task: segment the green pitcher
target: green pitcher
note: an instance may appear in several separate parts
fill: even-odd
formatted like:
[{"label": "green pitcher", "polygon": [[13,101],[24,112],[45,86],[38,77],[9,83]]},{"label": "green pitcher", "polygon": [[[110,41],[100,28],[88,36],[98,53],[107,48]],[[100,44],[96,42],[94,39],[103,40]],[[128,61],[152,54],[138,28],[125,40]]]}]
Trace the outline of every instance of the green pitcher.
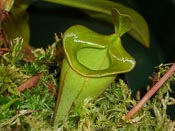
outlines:
[{"label": "green pitcher", "polygon": [[132,20],[129,15],[120,14],[117,9],[112,9],[111,13],[113,20],[115,29],[115,33],[110,35],[103,35],[95,32],[81,25],[77,25],[73,26],[66,30],[63,36],[63,46],[65,53],[65,57],[62,63],[61,75],[60,79],[58,96],[54,114],[54,124],[64,119],[68,114],[70,110],[73,105],[81,105],[87,97],[98,97],[114,80],[119,73],[123,73],[132,70],[135,65],[135,61],[125,50],[122,45],[120,37],[131,29]]}]

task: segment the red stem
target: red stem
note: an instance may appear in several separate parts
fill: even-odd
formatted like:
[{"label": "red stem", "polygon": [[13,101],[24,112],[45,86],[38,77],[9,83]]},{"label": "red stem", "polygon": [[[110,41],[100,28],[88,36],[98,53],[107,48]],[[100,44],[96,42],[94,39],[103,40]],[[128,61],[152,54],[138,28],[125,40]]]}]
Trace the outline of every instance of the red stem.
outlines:
[{"label": "red stem", "polygon": [[173,73],[175,70],[175,63],[174,63],[162,78],[151,88],[139,102],[139,103],[128,112],[125,117],[126,119],[130,119],[144,104],[152,97],[155,93],[163,84]]}]

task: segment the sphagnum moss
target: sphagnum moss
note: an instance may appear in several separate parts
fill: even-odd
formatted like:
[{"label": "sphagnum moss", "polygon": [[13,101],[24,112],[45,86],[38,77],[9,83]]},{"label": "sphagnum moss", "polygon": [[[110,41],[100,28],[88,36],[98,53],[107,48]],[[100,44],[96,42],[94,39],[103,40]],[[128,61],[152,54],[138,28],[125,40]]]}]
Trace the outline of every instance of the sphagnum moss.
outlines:
[{"label": "sphagnum moss", "polygon": [[[122,79],[118,79],[117,82],[113,82],[110,87],[106,89],[104,93],[97,98],[87,98],[81,107],[73,107],[70,112],[69,116],[63,121],[59,123],[54,127],[52,126],[53,112],[56,100],[55,92],[54,94],[51,89],[57,90],[58,83],[59,63],[56,62],[56,43],[55,43],[47,49],[37,49],[33,51],[35,57],[33,61],[22,61],[25,55],[21,55],[22,44],[20,39],[16,39],[11,47],[12,52],[8,52],[0,56],[0,119],[0,130],[10,130],[14,129],[25,130],[46,131],[50,130],[81,131],[96,131],[137,130],[163,130],[168,131],[175,130],[175,122],[172,121],[167,114],[167,108],[169,104],[174,104],[174,98],[170,97],[171,86],[175,81],[175,75],[173,74],[163,85],[153,98],[152,98],[136,113],[132,119],[126,120],[124,117],[129,110],[137,103],[131,96],[131,91]],[[21,93],[18,92],[17,87],[23,82],[35,74],[43,72],[42,77],[36,86]],[[169,65],[162,65],[158,67],[157,80],[169,69]],[[51,72],[49,71],[52,63],[58,68]],[[20,55],[22,57],[16,57]]]}]

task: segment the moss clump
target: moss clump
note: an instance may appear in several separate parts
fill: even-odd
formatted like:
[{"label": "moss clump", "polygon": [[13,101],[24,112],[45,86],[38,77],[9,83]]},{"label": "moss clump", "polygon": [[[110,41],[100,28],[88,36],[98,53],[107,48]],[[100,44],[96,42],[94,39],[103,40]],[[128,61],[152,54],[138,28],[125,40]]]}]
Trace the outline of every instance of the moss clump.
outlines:
[{"label": "moss clump", "polygon": [[[50,130],[81,131],[98,131],[129,130],[171,130],[175,129],[175,123],[171,120],[167,114],[167,110],[168,106],[174,104],[175,101],[171,94],[172,94],[171,86],[175,81],[175,77],[174,73],[149,102],[145,104],[140,111],[136,113],[132,119],[126,120],[124,115],[138,102],[131,97],[131,91],[123,80],[119,79],[111,84],[109,88],[106,89],[104,93],[97,98],[87,98],[81,107],[73,107],[70,112],[69,116],[63,121],[59,123],[54,127],[52,126],[53,112],[56,100],[56,95],[59,79],[60,64],[61,64],[57,58],[58,43],[55,43],[47,48],[46,50],[42,49],[37,49],[33,51],[34,58],[32,60],[27,60],[23,51],[22,53],[22,39],[18,38],[12,42],[10,48],[11,52],[7,52],[0,56],[0,130],[10,130],[14,129],[23,130],[46,130],[46,131]],[[28,79],[38,73],[42,73],[41,77],[36,86],[19,93],[18,87]],[[162,65],[158,67],[157,80],[169,69],[169,65]]]},{"label": "moss clump", "polygon": [[136,104],[136,100],[132,99],[131,96],[131,92],[126,85],[123,80],[119,79],[117,83],[114,83],[108,88],[106,90],[100,97],[94,100],[89,98],[85,101],[83,106],[81,107],[76,107],[72,109],[70,114],[68,118],[61,124],[61,129],[71,130],[85,130],[90,131],[88,130],[104,131],[125,130],[132,130],[136,131],[145,130],[151,131],[149,130],[166,130],[175,129],[175,125],[171,119],[170,121],[169,116],[168,117],[166,110],[167,112],[168,103],[172,101],[173,98],[169,96],[168,84],[169,86],[171,79],[170,77],[170,80],[164,84],[164,85],[152,99],[130,120],[125,120],[125,116],[128,111]]}]

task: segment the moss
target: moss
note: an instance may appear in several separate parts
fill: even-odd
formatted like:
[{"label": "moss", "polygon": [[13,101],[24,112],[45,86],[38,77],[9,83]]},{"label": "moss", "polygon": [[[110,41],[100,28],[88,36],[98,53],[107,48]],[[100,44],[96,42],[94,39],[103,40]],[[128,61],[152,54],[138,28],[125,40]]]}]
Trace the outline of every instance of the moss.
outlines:
[{"label": "moss", "polygon": [[[174,104],[174,98],[169,95],[172,94],[171,86],[175,81],[175,74],[168,79],[161,88],[144,106],[140,111],[136,113],[132,119],[126,120],[124,115],[138,102],[131,97],[131,91],[123,80],[119,79],[111,84],[109,88],[106,89],[104,93],[97,98],[87,98],[81,107],[73,107],[70,112],[69,116],[63,121],[59,123],[54,127],[52,126],[53,112],[56,100],[55,92],[57,92],[60,68],[61,63],[57,61],[56,50],[57,52],[57,42],[47,48],[46,50],[42,49],[36,49],[33,51],[34,59],[31,61],[26,61],[25,54],[21,51],[22,47],[22,40],[18,38],[10,45],[11,52],[8,52],[0,56],[0,130],[8,130],[12,129],[25,130],[53,130],[78,131],[76,130],[85,131],[98,131],[129,130],[173,130],[175,127],[175,123],[171,120],[167,114],[168,105]],[[41,78],[37,85],[30,89],[28,89],[23,92],[18,92],[18,86],[37,73],[42,73]],[[169,69],[169,65],[161,65],[157,67],[158,71],[156,80],[159,80],[162,75]]]}]

